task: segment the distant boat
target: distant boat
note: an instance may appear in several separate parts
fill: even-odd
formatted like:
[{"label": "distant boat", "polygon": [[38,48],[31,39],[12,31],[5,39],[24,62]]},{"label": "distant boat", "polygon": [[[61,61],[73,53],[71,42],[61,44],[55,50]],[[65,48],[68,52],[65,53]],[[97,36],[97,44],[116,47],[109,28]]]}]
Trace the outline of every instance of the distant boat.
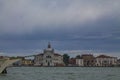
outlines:
[{"label": "distant boat", "polygon": [[0,74],[6,74],[7,72],[7,70],[6,70],[8,66],[9,66],[14,63],[18,61],[20,61],[20,59],[2,59],[4,60],[0,61]]}]

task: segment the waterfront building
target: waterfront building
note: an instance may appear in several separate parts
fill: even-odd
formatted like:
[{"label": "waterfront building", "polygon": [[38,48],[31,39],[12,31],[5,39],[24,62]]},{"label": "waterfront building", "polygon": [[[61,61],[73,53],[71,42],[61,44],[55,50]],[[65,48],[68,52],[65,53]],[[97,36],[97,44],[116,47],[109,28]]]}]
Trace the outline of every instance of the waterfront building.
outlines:
[{"label": "waterfront building", "polygon": [[25,66],[33,66],[34,62],[33,64],[33,60],[29,59],[24,59],[23,61],[22,59],[22,64],[20,65]]},{"label": "waterfront building", "polygon": [[70,58],[69,61],[69,65],[67,66],[76,66],[76,58]]},{"label": "waterfront building", "polygon": [[22,61],[26,59],[25,58],[20,56],[16,56],[18,57],[10,57],[10,59],[20,59],[20,60],[12,64],[12,66],[22,66],[23,65]]},{"label": "waterfront building", "polygon": [[83,58],[83,62],[84,66],[88,67],[92,66],[90,67],[95,66],[95,57],[91,54],[83,54],[84,55],[81,55],[82,60]]},{"label": "waterfront building", "polygon": [[83,59],[80,55],[79,57],[76,57],[76,65],[79,66],[84,66]]},{"label": "waterfront building", "polygon": [[117,66],[119,66],[120,68],[120,59],[118,59],[117,62]]},{"label": "waterfront building", "polygon": [[48,47],[47,49],[44,49],[43,53],[41,53],[35,56],[34,63],[35,66],[63,66],[64,65],[63,60],[63,56],[57,53],[55,53],[53,48],[52,48],[50,43],[49,42]]},{"label": "waterfront building", "polygon": [[20,56],[16,57],[10,57],[10,59],[19,59],[21,60],[14,63],[13,62],[13,66],[33,66],[34,65],[34,61],[31,59],[25,59],[25,57],[21,57]]},{"label": "waterfront building", "polygon": [[104,67],[111,66],[116,66],[117,64],[117,57],[113,57],[105,55],[100,55],[96,57],[96,66],[100,66]]}]

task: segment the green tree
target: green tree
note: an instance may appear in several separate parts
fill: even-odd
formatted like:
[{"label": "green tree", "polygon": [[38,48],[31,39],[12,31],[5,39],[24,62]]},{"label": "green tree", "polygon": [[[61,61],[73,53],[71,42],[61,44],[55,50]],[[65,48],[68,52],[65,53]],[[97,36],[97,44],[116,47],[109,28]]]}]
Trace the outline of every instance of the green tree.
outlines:
[{"label": "green tree", "polygon": [[64,62],[67,67],[69,63],[69,58],[70,58],[68,54],[64,54],[63,57],[63,62]]},{"label": "green tree", "polygon": [[79,55],[77,55],[76,58],[79,59],[82,57]]}]

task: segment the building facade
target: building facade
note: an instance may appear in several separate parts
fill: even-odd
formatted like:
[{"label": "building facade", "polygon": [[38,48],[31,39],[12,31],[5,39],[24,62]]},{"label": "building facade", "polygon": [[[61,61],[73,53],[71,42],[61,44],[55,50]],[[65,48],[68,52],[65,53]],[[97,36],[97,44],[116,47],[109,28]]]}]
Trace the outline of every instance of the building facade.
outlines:
[{"label": "building facade", "polygon": [[67,66],[77,66],[76,63],[76,58],[70,58],[69,61],[69,65]]},{"label": "building facade", "polygon": [[106,67],[111,66],[116,66],[117,64],[117,57],[112,57],[105,55],[100,55],[96,57],[96,66]]},{"label": "building facade", "polygon": [[83,63],[85,67],[91,67],[95,66],[95,57],[91,54],[83,54],[81,57],[82,60],[83,58]]},{"label": "building facade", "polygon": [[33,66],[34,62],[33,64],[33,60],[29,59],[26,59],[22,60],[22,61],[21,65],[24,66]]},{"label": "building facade", "polygon": [[117,66],[119,66],[120,68],[120,59],[118,59],[117,62]]},{"label": "building facade", "polygon": [[49,42],[48,47],[47,49],[44,49],[43,53],[36,55],[34,61],[34,65],[37,66],[63,66],[64,65],[63,60],[63,56],[54,52],[54,50],[55,49],[51,48],[51,46]]},{"label": "building facade", "polygon": [[82,66],[80,67],[84,66],[83,59],[81,58],[76,58],[76,65],[78,66]]}]

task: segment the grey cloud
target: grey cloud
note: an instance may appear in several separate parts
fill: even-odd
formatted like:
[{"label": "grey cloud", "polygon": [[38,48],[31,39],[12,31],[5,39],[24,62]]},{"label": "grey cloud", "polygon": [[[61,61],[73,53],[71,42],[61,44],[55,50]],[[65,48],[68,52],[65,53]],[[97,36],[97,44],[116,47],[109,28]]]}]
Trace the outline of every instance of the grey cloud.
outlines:
[{"label": "grey cloud", "polygon": [[[23,52],[24,53],[32,53],[37,49],[41,49],[46,48],[47,42],[51,41],[54,47],[59,50],[95,50],[96,53],[107,52],[105,53],[114,52],[119,53],[120,51],[119,49],[120,45],[119,37],[120,33],[120,22],[119,24],[120,18],[120,11],[119,9],[120,5],[120,1],[118,0],[104,0],[106,1],[100,0],[49,0],[0,0],[0,51],[1,51],[12,54],[13,53]],[[96,52],[99,51],[101,52]]]},{"label": "grey cloud", "polygon": [[[10,0],[12,1],[7,0],[3,0],[1,1],[2,7],[1,5],[0,22],[0,31],[6,33],[26,33],[26,32],[30,33],[35,30],[38,29],[44,29],[49,28],[47,29],[61,28],[61,26],[63,29],[67,24],[67,26],[72,25],[79,25],[93,20],[93,21],[105,16],[106,15],[112,15],[117,12],[118,13],[119,6],[119,2],[118,0],[114,1],[113,0],[99,1],[91,1],[85,0],[87,1],[81,0],[74,0],[76,1],[68,0],[61,0],[63,1],[55,0],[50,1],[46,0],[40,0],[42,1],[34,0],[36,1],[30,0]],[[63,5],[64,3],[64,7]]]}]

